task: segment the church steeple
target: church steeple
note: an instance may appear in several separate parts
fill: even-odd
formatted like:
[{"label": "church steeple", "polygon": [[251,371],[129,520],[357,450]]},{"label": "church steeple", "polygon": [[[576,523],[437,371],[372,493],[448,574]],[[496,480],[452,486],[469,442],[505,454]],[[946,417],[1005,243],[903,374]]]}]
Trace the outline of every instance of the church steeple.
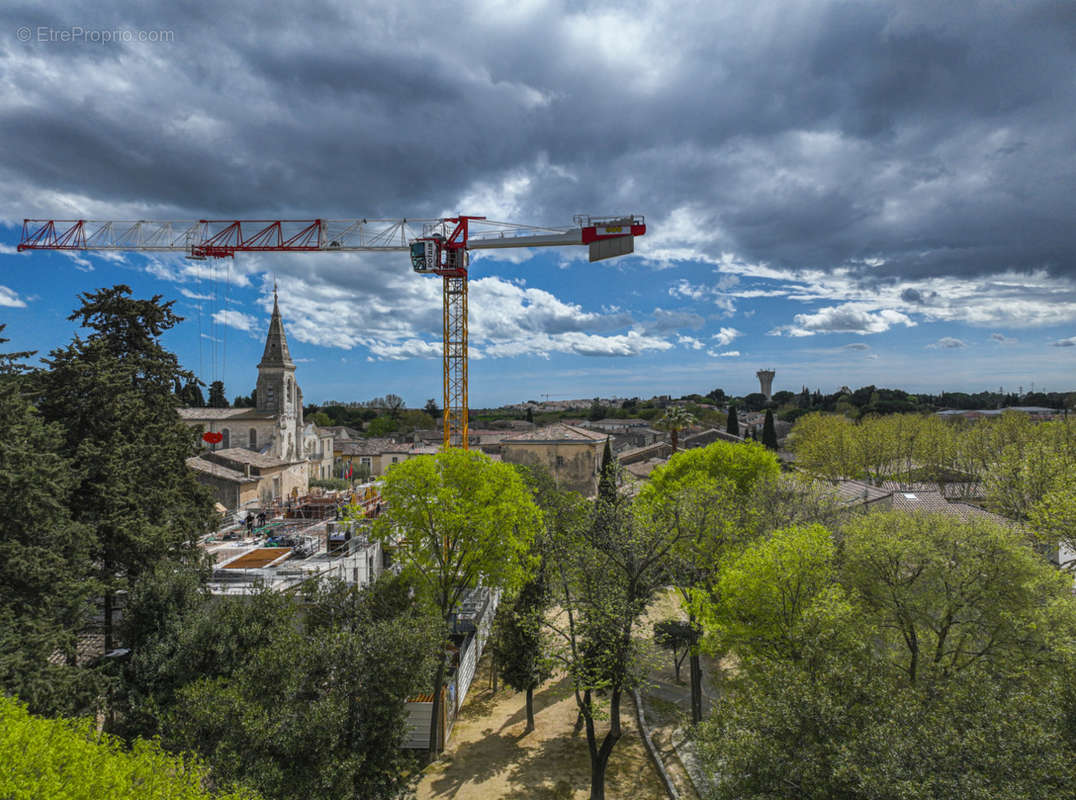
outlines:
[{"label": "church steeple", "polygon": [[262,359],[258,365],[258,369],[276,367],[290,368],[294,369],[295,365],[290,356],[285,333],[278,306],[277,289],[276,283],[274,281],[274,305],[272,315]]}]

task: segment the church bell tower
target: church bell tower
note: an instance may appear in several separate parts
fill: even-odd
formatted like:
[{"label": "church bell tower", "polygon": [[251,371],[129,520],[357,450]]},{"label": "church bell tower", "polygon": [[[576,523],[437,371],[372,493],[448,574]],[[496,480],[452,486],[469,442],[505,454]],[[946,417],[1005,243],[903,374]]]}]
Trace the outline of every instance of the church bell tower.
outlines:
[{"label": "church bell tower", "polygon": [[301,434],[303,425],[301,395],[295,380],[295,364],[291,358],[278,305],[277,289],[274,283],[274,305],[262,359],[259,363],[256,390],[257,411],[275,414],[276,420],[272,454],[279,458],[290,461],[301,460]]}]

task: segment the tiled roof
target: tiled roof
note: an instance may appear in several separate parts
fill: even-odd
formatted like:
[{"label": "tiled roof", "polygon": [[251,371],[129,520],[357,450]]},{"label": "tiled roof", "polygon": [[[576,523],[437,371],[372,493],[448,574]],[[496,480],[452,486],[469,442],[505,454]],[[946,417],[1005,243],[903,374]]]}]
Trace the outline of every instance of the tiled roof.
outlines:
[{"label": "tiled roof", "polygon": [[216,478],[238,483],[258,482],[259,478],[247,476],[244,473],[204,459],[196,456],[186,459],[187,466],[193,470]]},{"label": "tiled roof", "polygon": [[906,492],[893,492],[892,508],[896,510],[913,511],[922,511],[952,514],[951,505],[936,489],[932,491]]},{"label": "tiled roof", "polygon": [[667,463],[667,459],[657,458],[652,458],[644,461],[634,462],[624,466],[624,470],[636,478],[644,479],[648,478],[654,469]]},{"label": "tiled roof", "polygon": [[[334,448],[339,449],[342,455],[359,456],[374,456],[401,446],[391,439],[385,438],[373,438],[369,439],[362,439],[342,441],[337,442]],[[392,450],[398,453],[399,450]]]},{"label": "tiled roof", "polygon": [[527,442],[561,442],[568,441],[585,442],[606,441],[608,434],[595,432],[558,422],[532,431],[511,436],[502,440],[502,445]]},{"label": "tiled roof", "polygon": [[867,504],[886,498],[892,494],[892,490],[872,485],[863,481],[849,480],[838,481],[834,488],[838,499],[843,503],[852,504],[862,503]]},{"label": "tiled roof", "polygon": [[940,491],[948,500],[983,497],[983,489],[981,484],[977,482],[952,482],[939,485],[932,482],[909,482],[885,481],[881,485],[889,491],[910,493]]},{"label": "tiled roof", "polygon": [[204,453],[201,458],[218,463],[224,462],[228,465],[234,464],[249,465],[260,468],[270,468],[287,466],[290,462],[282,460],[270,455],[242,448],[228,448]]},{"label": "tiled roof", "polygon": [[176,409],[180,417],[183,421],[202,421],[241,420],[272,420],[276,416],[270,412],[263,412],[253,408],[202,408],[192,407]]}]

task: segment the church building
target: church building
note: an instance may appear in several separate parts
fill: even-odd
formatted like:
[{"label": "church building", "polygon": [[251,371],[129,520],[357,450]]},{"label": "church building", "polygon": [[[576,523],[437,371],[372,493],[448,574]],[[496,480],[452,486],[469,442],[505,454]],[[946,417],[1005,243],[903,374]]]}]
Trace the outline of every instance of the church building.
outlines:
[{"label": "church building", "polygon": [[259,363],[254,408],[180,408],[179,413],[182,420],[202,433],[219,433],[222,441],[214,444],[205,443],[203,452],[187,462],[202,481],[216,488],[222,504],[231,509],[289,495],[307,493],[309,478],[331,478],[332,458],[332,434],[318,430],[313,424],[304,425],[302,393],[295,379],[296,366],[290,354],[274,286],[274,306],[262,358]]}]

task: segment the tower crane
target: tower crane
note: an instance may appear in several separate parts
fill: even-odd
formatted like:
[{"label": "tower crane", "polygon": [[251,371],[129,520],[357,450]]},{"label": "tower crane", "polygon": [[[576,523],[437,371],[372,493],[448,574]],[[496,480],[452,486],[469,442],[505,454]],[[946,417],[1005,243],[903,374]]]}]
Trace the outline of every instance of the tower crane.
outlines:
[{"label": "tower crane", "polygon": [[576,215],[573,227],[553,228],[492,221],[481,216],[461,216],[434,219],[268,220],[216,220],[148,221],[25,219],[18,250],[123,251],[182,253],[189,259],[230,258],[241,252],[408,252],[412,268],[417,274],[441,276],[443,284],[443,446],[468,448],[468,278],[470,250],[586,245],[591,262],[633,253],[635,237],[646,234],[645,218],[640,215],[601,217]]}]

